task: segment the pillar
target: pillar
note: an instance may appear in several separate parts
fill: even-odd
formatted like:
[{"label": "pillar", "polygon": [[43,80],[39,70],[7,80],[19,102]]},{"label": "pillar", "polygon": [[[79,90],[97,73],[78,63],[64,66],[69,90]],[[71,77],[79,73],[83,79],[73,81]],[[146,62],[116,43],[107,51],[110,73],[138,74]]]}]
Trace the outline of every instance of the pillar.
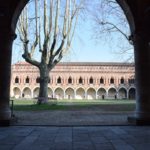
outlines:
[{"label": "pillar", "polygon": [[13,39],[15,36],[15,34],[11,34],[11,32],[9,32],[9,29],[5,30],[1,29],[0,32],[0,126],[8,126],[10,123],[11,115],[10,106],[9,108],[10,92],[10,88],[11,70],[11,64],[12,46]]},{"label": "pillar", "polygon": [[138,125],[150,125],[150,43],[147,37],[145,37],[146,33],[141,31],[143,33],[137,34],[134,37],[135,59],[135,66],[136,90],[136,107],[135,114],[133,118],[131,117],[128,118],[129,121],[133,121]]}]

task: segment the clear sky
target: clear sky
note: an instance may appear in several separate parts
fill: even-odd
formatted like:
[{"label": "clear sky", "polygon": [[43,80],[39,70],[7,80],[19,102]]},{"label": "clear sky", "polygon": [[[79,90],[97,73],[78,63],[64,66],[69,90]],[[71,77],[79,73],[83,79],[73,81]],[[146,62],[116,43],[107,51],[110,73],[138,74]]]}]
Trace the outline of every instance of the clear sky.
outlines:
[{"label": "clear sky", "polygon": [[[99,39],[95,39],[95,34],[99,34],[95,32],[94,25],[93,21],[87,17],[84,17],[86,18],[80,20],[79,23],[79,24],[76,30],[76,34],[75,34],[71,49],[70,50],[68,54],[61,60],[64,61],[70,61],[77,62],[75,61],[82,62],[122,62],[126,60],[129,56],[124,54],[124,55],[117,54],[116,51],[118,51],[119,47],[118,43],[118,39],[117,35],[114,34],[112,41],[109,41],[104,38],[106,37]],[[13,48],[13,52],[12,63],[14,63],[22,60],[22,58],[21,44],[18,44],[18,42],[15,42]],[[119,44],[122,45],[125,43],[127,43],[125,39]]]}]

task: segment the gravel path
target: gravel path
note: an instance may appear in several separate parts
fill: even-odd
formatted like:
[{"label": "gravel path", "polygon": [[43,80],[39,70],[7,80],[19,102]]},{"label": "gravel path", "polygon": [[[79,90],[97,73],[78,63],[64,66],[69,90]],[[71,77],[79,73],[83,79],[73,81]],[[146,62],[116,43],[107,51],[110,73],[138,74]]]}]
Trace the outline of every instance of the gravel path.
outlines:
[{"label": "gravel path", "polygon": [[111,112],[103,112],[95,110],[96,111],[91,110],[87,110],[83,111],[82,110],[76,111],[71,110],[67,111],[54,110],[52,111],[15,111],[14,113],[17,118],[17,121],[13,123],[15,124],[13,125],[52,125],[61,126],[59,125],[66,126],[70,126],[77,125],[75,126],[86,125],[128,125],[127,118],[129,116],[133,114],[132,112],[123,112],[119,113]]}]

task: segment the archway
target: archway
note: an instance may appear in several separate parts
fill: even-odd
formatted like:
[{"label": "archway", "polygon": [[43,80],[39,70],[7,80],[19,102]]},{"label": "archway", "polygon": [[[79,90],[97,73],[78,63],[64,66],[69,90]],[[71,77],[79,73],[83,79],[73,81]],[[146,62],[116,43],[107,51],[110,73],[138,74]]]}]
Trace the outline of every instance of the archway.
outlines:
[{"label": "archway", "polygon": [[[149,115],[149,108],[147,108],[145,100],[150,98],[149,97],[149,74],[148,69],[149,71],[149,37],[146,35],[149,34],[150,36],[149,32],[148,27],[150,23],[149,14],[149,9],[150,2],[145,0],[143,1],[120,0],[119,0],[116,1],[119,3],[127,17],[130,25],[131,31],[131,36],[130,38],[134,39],[135,50],[137,55],[136,56],[136,64],[135,62],[136,70],[137,74],[136,72],[137,86],[138,84],[137,91],[137,98],[139,98],[137,102],[138,103],[137,110],[137,118],[141,119],[141,118],[147,119],[149,117],[145,115],[147,114]],[[12,12],[5,15],[9,17],[3,17],[2,18],[2,26],[2,30],[4,30],[1,35],[2,35],[1,44],[2,42],[4,46],[1,46],[1,50],[5,51],[5,55],[1,53],[3,55],[0,55],[1,64],[0,68],[2,68],[2,74],[0,80],[1,81],[0,85],[4,85],[3,86],[0,90],[0,94],[3,94],[2,95],[2,99],[5,99],[7,103],[8,102],[9,98],[10,74],[10,62],[11,52],[10,54],[12,39],[10,41],[10,35],[14,34],[14,30],[10,31],[10,29],[15,29],[15,25],[17,21],[19,15],[22,9],[28,1],[29,0],[21,0],[19,1],[15,0],[12,2],[13,1],[8,1],[8,5],[11,7],[6,7],[6,12]],[[1,109],[5,111],[3,111],[9,114],[5,114],[5,115],[8,120],[10,112],[5,110],[8,110],[8,103],[7,106],[2,106],[6,108]],[[136,24],[136,29],[135,31],[134,20]],[[8,33],[5,29],[9,29]],[[140,37],[142,38],[139,38],[139,32],[140,33]],[[4,20],[3,18],[5,18],[8,20]],[[144,49],[144,54],[142,49]],[[8,67],[5,69],[6,65]],[[8,84],[3,84],[4,82]],[[11,23],[10,27],[9,23]],[[146,117],[144,118],[144,114]],[[4,62],[2,61],[5,60]]]},{"label": "archway", "polygon": [[33,91],[33,98],[35,98],[39,96],[39,87],[36,87]]},{"label": "archway", "polygon": [[60,88],[56,88],[54,93],[55,97],[55,98],[60,99],[64,99],[64,93],[63,89],[59,87]]},{"label": "archway", "polygon": [[75,93],[74,89],[69,87],[69,89],[68,87],[65,91],[65,98],[68,99],[75,99]]},{"label": "archway", "polygon": [[16,86],[13,90],[13,97],[16,98],[20,98],[21,96],[21,90],[17,87]]},{"label": "archway", "polygon": [[76,99],[85,99],[85,90],[82,88],[78,88],[76,91]]},{"label": "archway", "polygon": [[96,92],[94,88],[89,88],[87,91],[87,99],[96,99]]},{"label": "archway", "polygon": [[53,91],[49,86],[48,88],[48,96],[49,98],[53,98],[54,97],[53,92]]},{"label": "archway", "polygon": [[127,90],[126,89],[122,87],[122,89],[121,87],[118,91],[118,98],[121,99],[127,99]]},{"label": "archway", "polygon": [[30,88],[28,87],[24,88],[24,89],[22,93],[22,98],[28,98],[26,99],[32,98],[32,93]]},{"label": "archway", "polygon": [[99,88],[97,92],[97,99],[105,99],[106,97],[106,90],[103,88]]},{"label": "archway", "polygon": [[136,99],[136,89],[134,88],[130,88],[128,92],[128,95],[129,99]]},{"label": "archway", "polygon": [[117,99],[117,90],[114,88],[110,88],[108,91],[108,99]]}]

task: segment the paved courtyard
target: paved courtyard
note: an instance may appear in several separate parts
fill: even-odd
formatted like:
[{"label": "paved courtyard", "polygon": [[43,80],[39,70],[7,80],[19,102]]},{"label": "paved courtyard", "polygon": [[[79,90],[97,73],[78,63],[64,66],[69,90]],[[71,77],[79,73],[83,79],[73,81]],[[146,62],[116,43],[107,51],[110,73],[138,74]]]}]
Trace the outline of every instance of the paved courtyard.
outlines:
[{"label": "paved courtyard", "polygon": [[150,126],[93,126],[87,127],[83,126],[77,127],[66,127],[34,126],[13,126],[7,127],[0,128],[0,150],[150,150]]}]

